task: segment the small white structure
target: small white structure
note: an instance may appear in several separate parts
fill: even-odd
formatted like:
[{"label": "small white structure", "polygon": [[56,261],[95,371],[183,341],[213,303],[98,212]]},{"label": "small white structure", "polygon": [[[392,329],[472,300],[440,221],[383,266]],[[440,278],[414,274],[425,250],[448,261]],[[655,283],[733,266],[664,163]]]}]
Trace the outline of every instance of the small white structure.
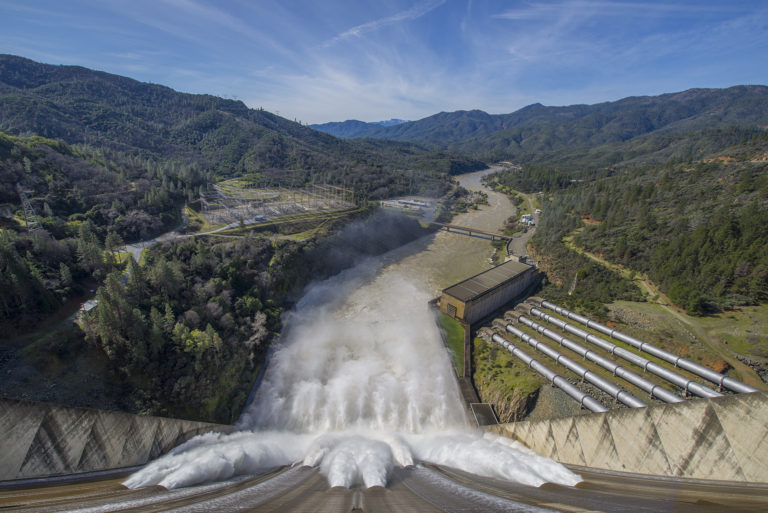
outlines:
[{"label": "small white structure", "polygon": [[82,312],[89,312],[94,308],[97,306],[98,302],[96,299],[90,299],[81,305],[80,310]]}]

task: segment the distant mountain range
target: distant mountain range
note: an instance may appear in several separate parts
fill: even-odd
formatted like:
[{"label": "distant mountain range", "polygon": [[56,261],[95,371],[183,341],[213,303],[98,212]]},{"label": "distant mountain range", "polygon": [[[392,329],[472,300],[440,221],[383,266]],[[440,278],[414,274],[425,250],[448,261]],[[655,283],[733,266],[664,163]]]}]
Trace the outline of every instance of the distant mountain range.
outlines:
[{"label": "distant mountain range", "polygon": [[373,124],[375,124],[383,126],[392,126],[408,122],[408,120],[405,120],[394,118],[384,121],[373,122]]},{"label": "distant mountain range", "polygon": [[321,124],[313,124],[309,126],[316,130],[345,139],[363,137],[370,137],[369,133],[375,132],[377,128],[386,127],[390,127],[409,122],[408,121],[399,119],[391,119],[386,121],[370,122],[366,122],[355,120],[349,120],[342,122],[332,122]]},{"label": "distant mountain range", "polygon": [[590,148],[607,144],[625,142],[635,138],[663,134],[674,134],[734,125],[752,127],[768,125],[768,86],[734,86],[726,89],[694,89],[656,96],[629,97],[621,100],[590,105],[576,105],[561,107],[549,107],[536,103],[509,114],[492,115],[480,110],[443,112],[415,121],[406,122],[391,126],[351,121],[314,126],[319,130],[344,138],[373,138],[412,142],[438,149],[449,148],[489,160],[527,157],[534,153]]}]

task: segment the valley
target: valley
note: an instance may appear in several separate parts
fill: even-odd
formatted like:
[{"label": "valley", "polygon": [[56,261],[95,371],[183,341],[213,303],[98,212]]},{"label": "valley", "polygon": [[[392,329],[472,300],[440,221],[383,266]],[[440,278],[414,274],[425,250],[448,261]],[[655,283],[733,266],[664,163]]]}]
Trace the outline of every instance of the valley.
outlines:
[{"label": "valley", "polygon": [[[37,364],[53,372],[68,358],[92,360],[99,376],[128,372],[135,388],[148,386],[139,369],[149,354],[163,350],[159,334],[172,337],[176,324],[186,367],[162,388],[184,389],[178,380],[208,357],[220,359],[219,339],[234,350],[257,314],[270,339],[280,332],[280,316],[314,274],[329,275],[344,267],[323,268],[316,256],[348,222],[366,214],[376,199],[413,193],[464,203],[453,176],[500,160],[518,162],[472,176],[485,177],[494,193],[483,188],[478,178],[459,177],[463,187],[488,194],[489,204],[472,215],[494,215],[486,230],[514,232],[513,253],[531,255],[548,277],[542,294],[601,316],[609,315],[613,304],[651,300],[664,302],[658,308],[683,325],[693,339],[680,344],[703,342],[716,358],[757,384],[756,370],[766,363],[760,343],[745,331],[736,339],[708,334],[710,329],[726,334],[730,328],[701,327],[764,302],[767,274],[761,221],[754,221],[768,198],[764,155],[768,149],[761,111],[745,107],[765,100],[765,89],[757,86],[702,90],[588,106],[550,108],[536,104],[509,115],[488,115],[479,111],[445,113],[413,122],[367,125],[366,139],[337,139],[234,101],[181,93],[82,68],[50,67],[7,55],[0,61],[5,88],[0,96],[0,111],[6,124],[2,142],[5,225],[5,258],[13,262],[4,315],[11,332],[21,336],[58,306],[101,284],[104,304],[86,332],[90,345],[74,332],[46,334],[35,345],[58,364]],[[354,188],[358,212],[290,215],[279,222],[220,222],[204,216],[203,198],[227,184],[250,184],[295,191],[322,183]],[[733,277],[694,291],[690,285],[715,276],[706,263],[693,270],[699,277],[677,285],[648,263],[662,252],[678,251],[674,237],[695,237],[714,215],[734,228],[720,244],[742,243],[740,261],[722,271]],[[432,250],[451,254],[452,266],[440,266],[445,284],[478,270],[475,241],[450,241],[452,247]],[[21,182],[48,235],[26,235],[13,188]],[[117,124],[109,130],[71,109],[84,99]],[[251,264],[259,286],[241,284],[228,268]],[[56,105],[46,122],[25,115],[21,105]],[[263,248],[265,255],[240,260],[241,237]],[[125,273],[127,296],[115,289],[105,297],[107,277]],[[532,230],[506,223],[540,208]],[[118,348],[148,335],[159,341],[136,352]],[[222,258],[215,269],[201,263],[212,252]],[[171,404],[149,406],[145,398],[138,409],[161,412]],[[115,250],[125,243],[139,268]],[[481,261],[500,257],[497,249],[483,248]],[[363,250],[377,253],[393,246],[379,242]],[[156,236],[177,226],[187,235]],[[183,241],[188,234],[204,235],[197,243]],[[703,257],[724,269],[716,253]],[[573,134],[568,143],[558,138],[565,129]],[[148,281],[144,285],[131,278],[132,271]],[[186,287],[201,291],[196,299]],[[141,106],[126,110],[125,101]],[[167,136],[155,131],[163,123]],[[710,112],[706,125],[700,113]]]}]

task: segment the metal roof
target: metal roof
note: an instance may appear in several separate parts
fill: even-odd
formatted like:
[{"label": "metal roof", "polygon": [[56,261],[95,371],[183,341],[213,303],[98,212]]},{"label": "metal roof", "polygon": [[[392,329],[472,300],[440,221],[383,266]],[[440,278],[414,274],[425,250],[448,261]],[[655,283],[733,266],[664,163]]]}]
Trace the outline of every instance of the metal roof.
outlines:
[{"label": "metal roof", "polygon": [[443,293],[451,296],[463,302],[465,302],[475,299],[492,290],[532,267],[528,265],[514,261],[509,261],[467,279],[443,290]]}]

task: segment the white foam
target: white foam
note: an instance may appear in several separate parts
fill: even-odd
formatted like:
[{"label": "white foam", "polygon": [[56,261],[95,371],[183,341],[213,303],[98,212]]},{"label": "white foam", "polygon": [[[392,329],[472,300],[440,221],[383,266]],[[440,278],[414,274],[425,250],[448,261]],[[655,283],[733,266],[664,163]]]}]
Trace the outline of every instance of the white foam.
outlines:
[{"label": "white foam", "polygon": [[532,486],[539,486],[547,482],[551,482],[572,486],[581,481],[579,477],[551,459],[542,457],[528,451],[523,452],[497,440],[490,440],[475,432],[457,433],[452,434],[418,435],[412,437],[412,445],[415,457],[419,460],[442,466],[457,468],[478,475],[508,480]]},{"label": "white foam", "polygon": [[239,432],[228,435],[208,434],[194,438],[130,476],[123,484],[131,489],[153,485],[160,485],[170,489],[226,479],[237,475],[262,473],[267,470],[301,461],[312,441],[312,436],[275,432]]},{"label": "white foam", "polygon": [[194,438],[130,477],[124,484],[132,488],[156,484],[174,488],[261,472],[273,467],[300,463],[319,467],[331,486],[385,486],[393,466],[408,466],[419,460],[457,468],[481,475],[500,478],[536,486],[548,481],[569,485],[579,482],[579,477],[553,461],[539,456],[511,441],[469,428],[449,361],[434,316],[427,304],[430,298],[420,277],[380,269],[378,261],[370,261],[311,288],[286,320],[286,330],[251,406],[237,425],[243,431],[228,435],[209,434]]}]

